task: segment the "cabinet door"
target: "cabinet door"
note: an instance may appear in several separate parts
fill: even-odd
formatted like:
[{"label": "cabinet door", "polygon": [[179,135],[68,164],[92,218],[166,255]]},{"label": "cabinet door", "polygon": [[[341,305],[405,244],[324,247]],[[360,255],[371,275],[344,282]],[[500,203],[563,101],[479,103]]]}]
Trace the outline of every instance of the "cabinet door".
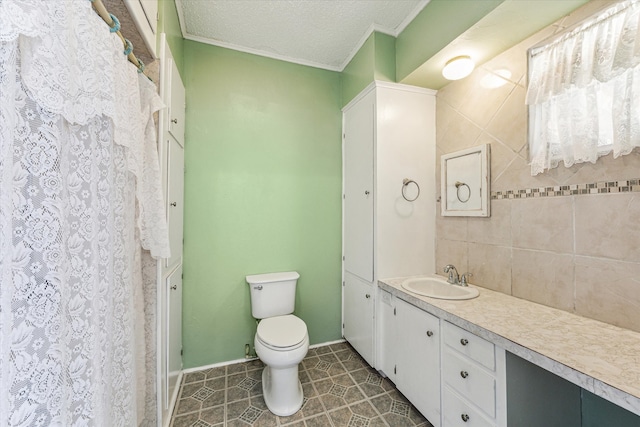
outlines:
[{"label": "cabinet door", "polygon": [[384,373],[392,382],[396,383],[396,378],[395,374],[396,366],[397,337],[395,311],[395,299],[389,292],[379,289],[378,292],[376,317],[377,325],[377,337],[376,344],[377,348],[376,359],[376,368]]},{"label": "cabinet door", "polygon": [[180,75],[173,59],[169,59],[171,66],[171,71],[170,80],[171,84],[170,93],[170,100],[168,114],[169,121],[168,130],[174,137],[181,146],[184,146],[185,118],[185,89],[181,79]]},{"label": "cabinet door", "polygon": [[439,319],[400,299],[396,299],[396,316],[397,346],[396,355],[397,363],[396,386],[427,419],[436,427],[440,426],[440,330]]},{"label": "cabinet door", "polygon": [[373,282],[374,231],[374,98],[372,93],[344,112],[344,254],[345,258],[344,265],[345,270],[354,274],[368,282]]},{"label": "cabinet door", "polygon": [[374,363],[373,346],[373,331],[374,321],[373,317],[374,299],[374,285],[364,282],[351,274],[345,273],[345,284],[343,296],[343,333],[344,337],[354,348],[372,367]]},{"label": "cabinet door", "polygon": [[182,338],[181,334],[182,330],[182,266],[180,266],[166,278],[166,293],[168,300],[168,310],[166,318],[167,324],[166,329],[168,332],[168,344],[166,348],[167,371],[166,376],[168,380],[168,397],[173,396],[177,391],[179,385],[178,380],[182,367]]},{"label": "cabinet door", "polygon": [[168,208],[167,220],[168,222],[171,257],[166,260],[166,267],[170,268],[180,262],[182,258],[183,244],[183,219],[184,211],[183,207],[184,195],[184,149],[171,135],[167,135],[168,143],[168,192],[167,196]]}]

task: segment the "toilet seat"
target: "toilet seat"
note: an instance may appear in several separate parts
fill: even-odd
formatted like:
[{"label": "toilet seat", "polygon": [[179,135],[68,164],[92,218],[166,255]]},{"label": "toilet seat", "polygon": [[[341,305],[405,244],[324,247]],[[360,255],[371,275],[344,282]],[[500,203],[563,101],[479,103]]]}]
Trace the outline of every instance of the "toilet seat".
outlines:
[{"label": "toilet seat", "polygon": [[283,315],[264,319],[259,322],[257,329],[256,338],[267,347],[277,351],[288,351],[299,347],[304,344],[307,333],[307,328],[305,323],[299,318],[293,315]]}]

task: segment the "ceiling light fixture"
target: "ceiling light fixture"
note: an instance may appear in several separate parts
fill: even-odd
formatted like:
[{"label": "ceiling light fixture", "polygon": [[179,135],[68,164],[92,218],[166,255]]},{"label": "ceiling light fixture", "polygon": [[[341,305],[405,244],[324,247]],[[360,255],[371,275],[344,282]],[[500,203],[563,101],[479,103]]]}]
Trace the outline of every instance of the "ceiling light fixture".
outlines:
[{"label": "ceiling light fixture", "polygon": [[448,80],[458,80],[463,78],[469,75],[474,69],[475,65],[472,59],[466,55],[458,56],[451,59],[446,63],[442,71],[443,76]]}]

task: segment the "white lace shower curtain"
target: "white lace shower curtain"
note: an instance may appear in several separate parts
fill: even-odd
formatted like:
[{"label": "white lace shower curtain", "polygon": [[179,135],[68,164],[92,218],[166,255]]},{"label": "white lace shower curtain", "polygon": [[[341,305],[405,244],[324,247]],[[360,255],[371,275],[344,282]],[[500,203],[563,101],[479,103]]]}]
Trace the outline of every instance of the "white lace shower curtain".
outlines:
[{"label": "white lace shower curtain", "polygon": [[615,157],[627,154],[640,145],[640,0],[628,0],[619,3],[556,40],[530,50],[527,101],[529,105],[529,128],[531,167],[531,174],[535,175],[558,165],[562,160],[567,168],[575,163],[590,162],[594,164],[597,158],[612,152]]},{"label": "white lace shower curtain", "polygon": [[168,257],[168,241],[162,199],[153,114],[162,106],[153,84],[125,59],[122,44],[92,9],[89,0],[0,0],[0,426],[134,426],[154,423],[155,411],[154,359],[155,263],[151,257]]}]

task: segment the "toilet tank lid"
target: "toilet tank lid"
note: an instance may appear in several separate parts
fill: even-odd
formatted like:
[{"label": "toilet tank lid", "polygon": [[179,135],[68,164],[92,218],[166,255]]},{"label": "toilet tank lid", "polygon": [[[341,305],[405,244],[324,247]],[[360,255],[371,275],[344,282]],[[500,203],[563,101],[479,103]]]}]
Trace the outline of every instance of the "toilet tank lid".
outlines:
[{"label": "toilet tank lid", "polygon": [[297,280],[300,276],[298,272],[292,271],[290,272],[283,272],[271,273],[252,275],[246,276],[246,280],[248,284],[261,284],[275,282],[291,280]]}]

